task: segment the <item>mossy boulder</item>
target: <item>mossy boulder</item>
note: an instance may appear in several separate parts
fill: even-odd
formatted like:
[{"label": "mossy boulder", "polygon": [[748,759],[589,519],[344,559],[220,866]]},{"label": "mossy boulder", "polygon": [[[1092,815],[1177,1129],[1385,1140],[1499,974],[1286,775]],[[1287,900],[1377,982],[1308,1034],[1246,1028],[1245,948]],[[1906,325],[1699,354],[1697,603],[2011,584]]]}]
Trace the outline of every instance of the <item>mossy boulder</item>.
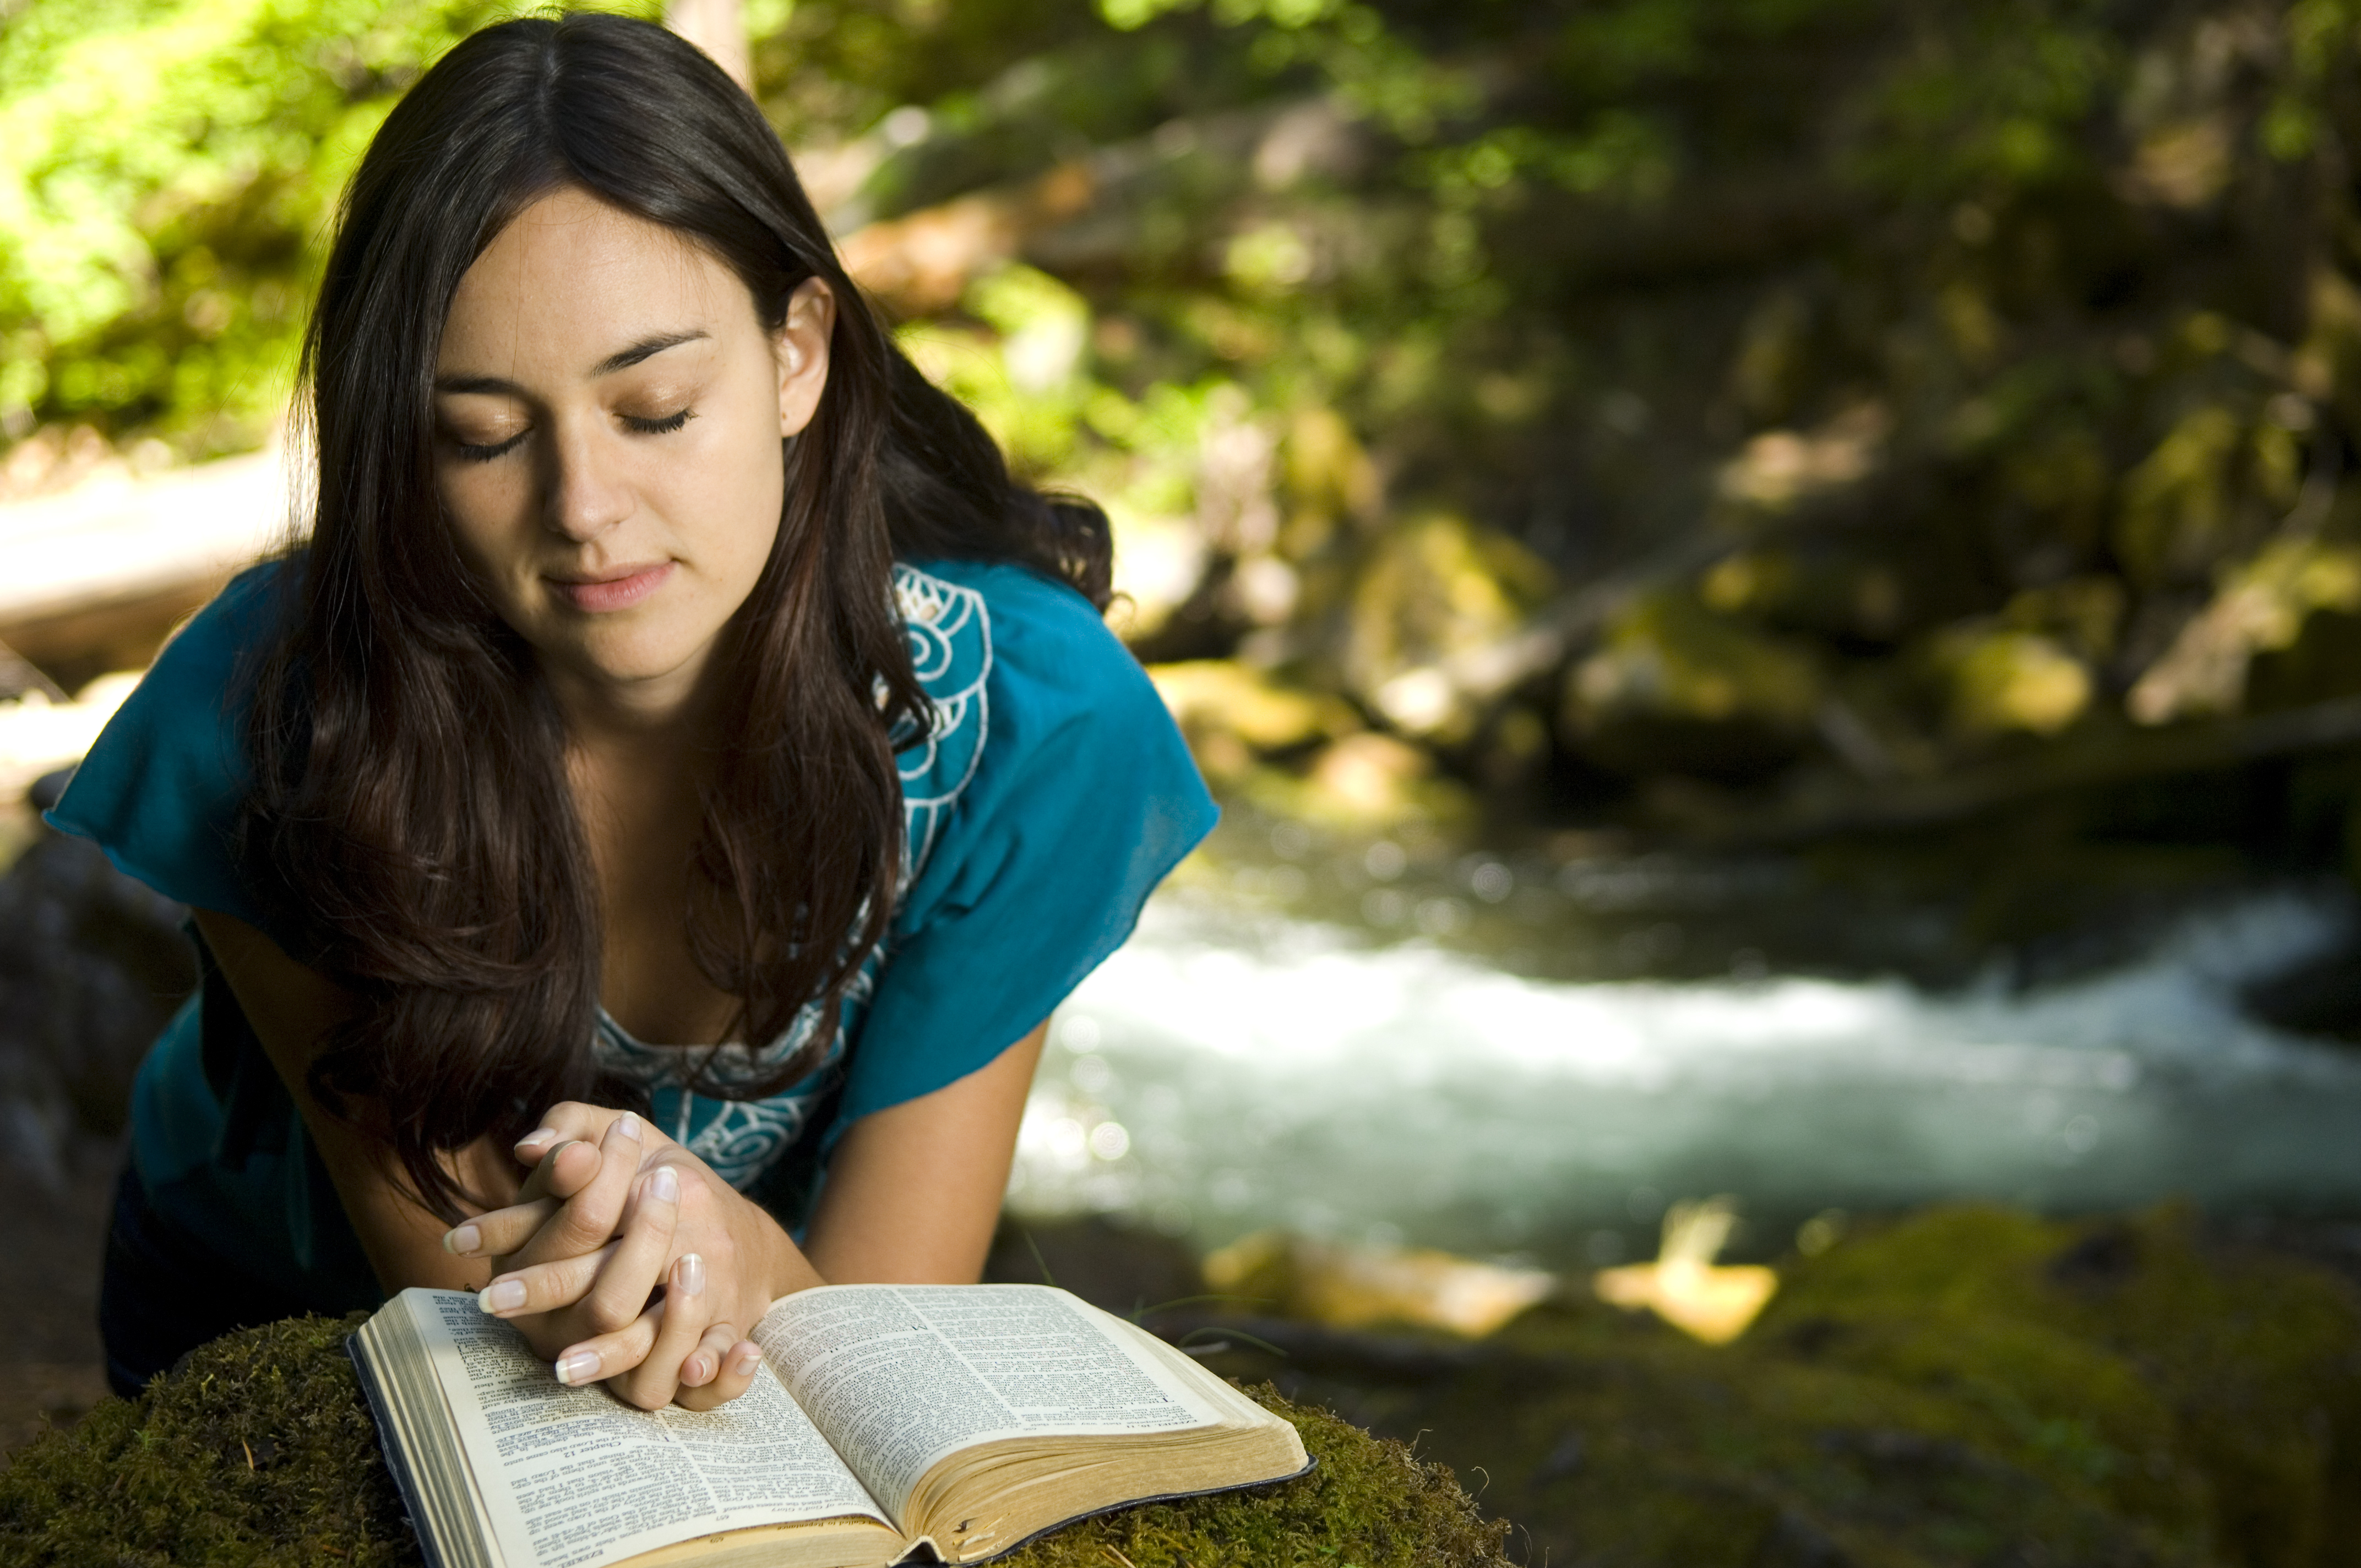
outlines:
[{"label": "mossy boulder", "polygon": [[170,1563],[310,1564],[336,1561],[362,1568],[420,1563],[342,1342],[362,1318],[300,1318],[232,1334],[202,1349],[136,1402],[105,1399],[71,1431],[47,1432],[16,1453],[0,1481],[0,1562],[157,1566]]},{"label": "mossy boulder", "polygon": [[[361,1317],[301,1319],[237,1332],[203,1348],[136,1402],[108,1399],[72,1431],[47,1433],[16,1453],[0,1481],[0,1561],[12,1564],[211,1565],[346,1564],[365,1568],[421,1563],[342,1344]],[[1085,1521],[1007,1557],[1009,1568],[1242,1568],[1247,1564],[1301,1564],[1330,1568],[1487,1568],[1500,1563],[1504,1527],[1487,1523],[1447,1469],[1419,1462],[1402,1443],[1377,1440],[1323,1411],[1291,1405],[1266,1387],[1255,1396],[1295,1423],[1320,1466],[1309,1476],[1276,1488],[1150,1506]]]},{"label": "mossy boulder", "polygon": [[2361,1299],[2342,1277],[2284,1257],[2219,1245],[2185,1212],[2070,1224],[1986,1207],[1933,1211],[1784,1264],[1781,1292],[1743,1340],[1714,1349],[1573,1292],[1533,1310],[1479,1346],[1434,1345],[1427,1359],[1360,1354],[1349,1334],[1281,1362],[1240,1351],[1217,1364],[1237,1375],[1274,1374],[1291,1398],[1316,1399],[1377,1431],[1411,1436],[1468,1478],[1487,1509],[1518,1521],[1513,1553],[1535,1563],[1741,1568],[2040,1564],[2320,1568],[2361,1563]]}]

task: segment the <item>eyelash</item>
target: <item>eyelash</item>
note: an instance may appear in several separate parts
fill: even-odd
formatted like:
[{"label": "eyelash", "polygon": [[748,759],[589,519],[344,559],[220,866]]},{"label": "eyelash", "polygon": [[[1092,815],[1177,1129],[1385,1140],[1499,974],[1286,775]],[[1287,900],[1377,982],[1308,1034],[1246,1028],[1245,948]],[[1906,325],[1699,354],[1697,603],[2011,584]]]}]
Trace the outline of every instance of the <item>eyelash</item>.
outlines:
[{"label": "eyelash", "polygon": [[[658,419],[647,419],[627,415],[621,417],[624,426],[636,433],[653,435],[678,432],[693,415],[693,411],[685,407],[672,415]],[[488,462],[498,458],[516,447],[530,432],[522,432],[503,442],[491,444],[456,444],[456,450],[462,458],[473,462]]]},{"label": "eyelash", "polygon": [[464,459],[474,462],[487,462],[497,458],[511,450],[522,442],[526,433],[522,432],[505,441],[492,444],[471,444],[464,443],[455,443],[456,451]]}]

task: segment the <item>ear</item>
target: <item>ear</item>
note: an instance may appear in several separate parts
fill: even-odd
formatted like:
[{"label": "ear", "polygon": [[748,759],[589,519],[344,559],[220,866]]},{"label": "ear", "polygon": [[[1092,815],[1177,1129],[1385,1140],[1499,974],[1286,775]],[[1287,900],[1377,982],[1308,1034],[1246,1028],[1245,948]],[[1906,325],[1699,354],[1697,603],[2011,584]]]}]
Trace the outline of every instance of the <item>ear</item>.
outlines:
[{"label": "ear", "polygon": [[781,436],[794,436],[807,425],[817,410],[827,381],[836,302],[827,282],[813,277],[799,285],[790,299],[785,319],[773,339],[778,375]]}]

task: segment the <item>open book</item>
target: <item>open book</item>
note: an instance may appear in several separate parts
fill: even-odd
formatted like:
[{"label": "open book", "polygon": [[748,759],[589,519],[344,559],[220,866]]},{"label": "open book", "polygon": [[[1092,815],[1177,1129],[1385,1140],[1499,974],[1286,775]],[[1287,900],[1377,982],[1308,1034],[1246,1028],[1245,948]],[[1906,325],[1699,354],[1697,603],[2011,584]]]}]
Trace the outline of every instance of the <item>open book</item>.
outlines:
[{"label": "open book", "polygon": [[781,1568],[876,1568],[928,1548],[952,1564],[991,1558],[1058,1524],[1126,1503],[1257,1484],[1303,1473],[1311,1464],[1296,1431],[1147,1332],[1047,1286],[823,1286],[776,1301],[752,1333],[766,1358],[749,1393],[713,1412],[639,1411],[596,1387],[562,1387],[512,1326],[482,1314],[472,1294],[405,1289],[351,1337],[350,1349],[431,1568],[600,1568],[609,1565],[774,1563]]}]

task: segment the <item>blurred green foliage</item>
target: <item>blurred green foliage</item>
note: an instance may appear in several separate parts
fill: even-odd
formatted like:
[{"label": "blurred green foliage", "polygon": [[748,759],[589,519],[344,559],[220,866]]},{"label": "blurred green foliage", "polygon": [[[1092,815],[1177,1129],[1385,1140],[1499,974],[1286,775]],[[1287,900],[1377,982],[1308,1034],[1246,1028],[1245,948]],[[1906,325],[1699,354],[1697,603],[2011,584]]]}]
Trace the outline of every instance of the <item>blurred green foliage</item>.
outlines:
[{"label": "blurred green foliage", "polygon": [[[1345,699],[1322,740],[1232,749],[1306,780],[1330,747],[1390,731],[1476,787],[1606,794],[1666,772],[1754,788],[1827,779],[1873,789],[2076,737],[2338,695],[2361,683],[2311,645],[2360,614],[2341,585],[2361,569],[2361,515],[2346,482],[2361,422],[2359,0],[1960,0],[1941,6],[1891,0],[747,0],[759,95],[837,231],[928,369],[973,401],[1027,475],[1099,497],[1116,516],[1129,636],[1151,661],[1242,660],[1263,685]],[[191,455],[253,442],[277,402],[335,188],[393,93],[492,6],[405,0],[17,0],[0,41],[0,433],[89,422],[115,440],[159,433]]]},{"label": "blurred green foliage", "polygon": [[285,400],[315,261],[342,183],[388,108],[426,61],[494,13],[491,5],[349,0],[103,0],[97,4],[23,4],[0,25],[0,431],[21,438],[32,421],[89,422],[112,433],[154,431],[197,453],[251,445]]}]

